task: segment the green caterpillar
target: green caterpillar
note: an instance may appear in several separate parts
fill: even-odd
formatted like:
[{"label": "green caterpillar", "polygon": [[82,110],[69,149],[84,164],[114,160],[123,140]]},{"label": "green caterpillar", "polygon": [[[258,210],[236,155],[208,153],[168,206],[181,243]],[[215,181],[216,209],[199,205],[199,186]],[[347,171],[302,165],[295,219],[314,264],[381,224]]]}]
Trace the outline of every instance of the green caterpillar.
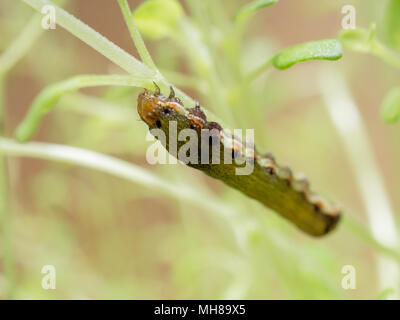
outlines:
[{"label": "green caterpillar", "polygon": [[[173,87],[168,97],[161,94],[160,90],[157,86],[154,93],[146,90],[138,96],[138,112],[141,118],[149,127],[152,133],[157,129],[163,132],[166,138],[163,144],[168,151],[175,156],[176,151],[186,144],[188,140],[178,141],[173,149],[170,143],[172,123],[176,129],[178,135],[186,129],[194,130],[197,134],[197,149],[193,159],[185,164],[191,167],[202,171],[212,177],[220,180],[250,197],[257,200],[289,220],[306,233],[315,236],[321,236],[327,234],[335,228],[340,218],[340,210],[317,195],[310,190],[308,181],[304,178],[295,179],[290,168],[279,166],[271,154],[260,155],[256,152],[253,144],[246,141],[244,142],[236,136],[227,134],[218,123],[208,121],[198,102],[194,108],[185,108],[179,98],[175,97]],[[248,165],[252,165],[252,170],[250,174],[237,174],[239,169],[244,169]],[[200,158],[203,150],[207,149],[208,159]],[[214,161],[215,149],[219,161]],[[202,135],[206,130],[209,135]]]}]

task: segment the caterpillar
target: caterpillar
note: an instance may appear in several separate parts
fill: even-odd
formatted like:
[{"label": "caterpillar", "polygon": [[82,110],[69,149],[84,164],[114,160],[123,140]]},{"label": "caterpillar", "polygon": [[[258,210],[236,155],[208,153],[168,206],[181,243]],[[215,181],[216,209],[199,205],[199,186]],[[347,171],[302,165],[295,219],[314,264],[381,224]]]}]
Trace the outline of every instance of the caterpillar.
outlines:
[{"label": "caterpillar", "polygon": [[[227,154],[231,154],[233,159],[244,159],[252,163],[253,171],[247,175],[236,175],[234,170],[244,165],[233,161],[222,161],[216,164],[211,161],[204,163],[199,160],[195,163],[187,163],[187,165],[223,182],[268,207],[293,223],[303,231],[312,236],[321,236],[327,234],[335,228],[340,218],[341,213],[338,208],[310,190],[309,181],[304,177],[295,178],[290,168],[286,166],[280,166],[271,153],[259,154],[251,143],[242,140],[236,136],[227,135],[225,130],[216,122],[209,122],[199,103],[192,108],[185,108],[180,99],[176,97],[172,85],[169,97],[162,94],[159,87],[155,84],[156,90],[152,92],[146,89],[138,97],[137,109],[140,117],[148,126],[150,130],[155,129],[162,130],[168,138],[171,121],[175,121],[178,133],[184,129],[192,129],[199,133],[206,129],[212,132],[211,139],[204,140],[200,134],[198,135],[199,148],[204,147],[211,149],[215,147],[220,147],[220,158],[225,160]],[[164,146],[171,154],[170,145],[167,138]],[[178,142],[179,149],[185,142]]]}]

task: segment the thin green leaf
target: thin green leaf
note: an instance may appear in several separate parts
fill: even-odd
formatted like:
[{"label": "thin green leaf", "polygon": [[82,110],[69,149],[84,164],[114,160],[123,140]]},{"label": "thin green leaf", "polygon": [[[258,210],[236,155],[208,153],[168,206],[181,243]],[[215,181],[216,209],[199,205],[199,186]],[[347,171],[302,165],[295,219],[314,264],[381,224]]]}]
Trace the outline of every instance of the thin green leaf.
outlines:
[{"label": "thin green leaf", "polygon": [[384,100],[382,104],[381,115],[384,122],[389,123],[394,123],[398,121],[400,117],[400,88],[393,88],[387,95]]},{"label": "thin green leaf", "polygon": [[33,102],[25,118],[17,128],[15,135],[18,141],[22,142],[27,140],[34,134],[40,123],[43,117],[56,103],[60,97],[65,93],[77,90],[84,87],[107,86],[128,86],[145,87],[149,84],[147,79],[138,77],[119,75],[81,75],[56,83],[52,84],[42,90]]},{"label": "thin green leaf", "polygon": [[278,69],[286,69],[292,66],[297,63],[312,60],[339,60],[342,56],[342,47],[340,43],[335,39],[328,39],[324,40],[309,42],[300,44],[286,49],[280,53],[276,55],[273,59],[273,65]]},{"label": "thin green leaf", "polygon": [[[57,25],[59,25],[72,34],[83,41],[104,56],[129,73],[135,75],[135,77],[144,78],[150,83],[156,80],[161,89],[168,88],[171,84],[161,75],[153,72],[144,64],[97,32],[66,11],[58,7],[52,2],[48,0],[22,0],[40,13],[44,5],[52,5],[56,8]],[[195,101],[189,96],[176,87],[175,89],[176,95],[185,103],[194,105]],[[209,110],[207,113],[212,114]]]},{"label": "thin green leaf", "polygon": [[147,77],[150,79],[154,79],[154,73],[145,65],[93,29],[69,13],[48,0],[22,0],[27,4],[39,12],[41,12],[44,5],[52,5],[55,9],[56,17],[56,23],[106,57],[124,70],[136,76]]},{"label": "thin green leaf", "polygon": [[177,0],[149,0],[142,3],[133,13],[133,17],[140,32],[144,35],[151,38],[158,39],[170,36],[176,31],[179,21],[184,15],[183,8]]},{"label": "thin green leaf", "polygon": [[255,12],[261,9],[269,6],[274,4],[279,0],[257,0],[247,4],[240,9],[236,15],[235,18],[236,21],[241,20],[244,18],[249,16],[250,14]]},{"label": "thin green leaf", "polygon": [[199,196],[199,189],[193,189],[191,185],[187,185],[182,183],[178,184],[162,178],[147,170],[126,161],[93,151],[83,149],[69,146],[36,142],[29,142],[21,144],[13,140],[0,137],[0,154],[21,157],[30,157],[55,161],[68,164],[77,165],[96,170],[148,187],[155,188],[181,200],[196,204],[208,211],[216,212],[231,225],[237,245],[241,248],[246,248],[247,244],[247,229],[242,227],[241,218],[241,213],[235,208],[207,194],[208,201],[203,201],[204,197]]},{"label": "thin green leaf", "polygon": [[384,16],[384,26],[385,36],[389,45],[398,50],[400,50],[400,0],[390,0],[387,5]]},{"label": "thin green leaf", "polygon": [[42,17],[40,14],[34,14],[30,19],[26,26],[19,35],[8,48],[1,53],[0,58],[0,76],[7,73],[28,51],[35,43],[39,36],[43,33],[44,29],[40,27],[40,24]]}]

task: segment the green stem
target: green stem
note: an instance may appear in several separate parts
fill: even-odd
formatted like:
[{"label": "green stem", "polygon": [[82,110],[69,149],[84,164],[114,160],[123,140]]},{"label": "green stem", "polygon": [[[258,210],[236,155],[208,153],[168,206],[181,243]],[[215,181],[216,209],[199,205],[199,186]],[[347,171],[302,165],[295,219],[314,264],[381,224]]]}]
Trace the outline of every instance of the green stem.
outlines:
[{"label": "green stem", "polygon": [[158,73],[158,70],[149,53],[133,19],[132,12],[127,1],[128,0],[118,0],[124,19],[126,23],[132,39],[140,56],[142,60],[149,68]]},{"label": "green stem", "polygon": [[[365,208],[372,235],[376,242],[395,251],[398,251],[398,235],[394,215],[389,198],[387,194],[383,178],[380,172],[380,168],[376,162],[373,149],[357,106],[354,102],[348,89],[344,78],[339,72],[334,69],[327,69],[321,76],[320,83],[327,110],[343,142],[346,154],[354,172],[359,189]],[[396,286],[396,291],[395,296],[399,296],[398,283],[400,279],[400,270],[398,262],[390,258],[379,255],[377,257],[378,274],[380,290],[384,290],[394,285]]]},{"label": "green stem", "polygon": [[[0,154],[4,153],[9,156],[40,158],[64,163],[77,165],[101,171],[121,178],[136,183],[161,191],[191,204],[195,203],[201,207],[205,208],[207,212],[216,212],[222,217],[231,225],[238,247],[246,250],[247,243],[246,228],[243,228],[242,216],[236,209],[213,197],[208,194],[201,196],[202,193],[188,185],[174,183],[169,180],[165,180],[150,172],[140,167],[116,158],[96,152],[73,147],[54,144],[35,142],[30,142],[22,144],[16,142],[10,139],[0,138]],[[208,201],[203,200],[207,197]]]},{"label": "green stem", "polygon": [[[63,109],[69,112],[74,112],[88,116],[99,118],[110,123],[114,123],[131,127],[133,123],[137,120],[137,113],[134,108],[124,107],[119,103],[102,99],[97,97],[84,94],[79,92],[63,95],[60,100],[58,106]],[[84,104],[84,108],[80,107]]]},{"label": "green stem", "polygon": [[373,50],[374,54],[381,58],[383,60],[387,63],[396,67],[400,69],[400,59],[398,55],[381,43],[380,42],[376,42],[373,48]]},{"label": "green stem", "polygon": [[[5,80],[6,75],[14,66],[29,50],[37,40],[44,30],[40,25],[42,16],[39,14],[34,14],[30,19],[27,24],[18,36],[4,52],[0,56],[0,135],[4,135],[5,131],[4,127],[5,115],[5,98],[4,94]],[[14,264],[12,242],[11,215],[9,203],[8,184],[8,180],[7,159],[2,155],[0,155],[0,220],[1,224],[4,262],[3,268],[7,281],[7,294],[10,299],[14,296],[15,287]]]},{"label": "green stem", "polygon": [[[44,5],[50,5],[54,6],[56,13],[56,23],[65,29],[103,55],[119,66],[123,69],[137,77],[147,81],[146,83],[150,83],[156,81],[162,90],[168,91],[171,84],[160,74],[151,70],[144,64],[133,57],[87,25],[64,10],[58,7],[53,3],[48,0],[22,0],[36,10],[40,12]],[[188,106],[195,106],[195,101],[179,89],[175,87],[175,92],[178,97],[180,97],[183,103]],[[220,121],[209,111],[205,113],[214,117],[216,121]]]},{"label": "green stem", "polygon": [[50,5],[55,8],[56,18],[57,24],[61,26],[81,40],[99,52],[129,73],[141,77],[146,78],[150,81],[154,80],[154,73],[145,65],[126,52],[109,40],[84,23],[56,5],[52,2],[48,0],[22,0],[40,13],[43,6]]},{"label": "green stem", "polygon": [[342,224],[346,229],[348,229],[351,234],[359,238],[379,252],[384,254],[400,263],[400,252],[392,249],[383,245],[372,236],[371,233],[352,217],[348,215],[343,215],[343,219]]},{"label": "green stem", "polygon": [[41,16],[38,14],[34,14],[29,21],[23,30],[7,49],[4,51],[0,57],[0,74],[6,74],[27,52],[37,40],[44,30],[40,26],[41,20]]},{"label": "green stem", "polygon": [[[242,225],[235,225],[240,217],[239,213],[236,209],[217,199],[209,198],[209,201],[204,201],[204,197],[199,196],[199,189],[194,190],[191,186],[183,184],[175,184],[168,180],[164,180],[148,171],[125,161],[121,160],[99,153],[74,147],[46,143],[30,142],[24,144],[20,144],[10,139],[0,138],[0,152],[10,156],[29,157],[44,159],[82,166],[101,171],[111,175],[125,179],[129,181],[147,186],[158,188],[171,195],[186,202],[195,203],[199,206],[219,213],[231,223],[238,235],[243,236]],[[348,217],[345,217],[343,223],[353,234],[368,243],[373,245],[379,252],[400,261],[400,256],[399,252],[376,241],[365,228],[356,221]]]},{"label": "green stem", "polygon": [[273,57],[269,59],[264,63],[263,64],[252,71],[245,77],[245,80],[248,84],[249,83],[251,82],[265,71],[271,67],[272,67]]},{"label": "green stem", "polygon": [[49,86],[42,90],[40,94],[34,100],[25,118],[17,128],[15,136],[20,142],[25,141],[33,135],[40,123],[43,117],[55,104],[62,94],[86,87],[105,86],[126,86],[147,87],[151,85],[146,78],[136,78],[132,76],[116,75],[80,75]]},{"label": "green stem", "polygon": [[179,86],[192,89],[192,90],[196,90],[204,94],[206,94],[207,90],[207,83],[204,79],[175,71],[171,70],[166,70],[161,69],[162,74],[163,74],[173,83]]}]

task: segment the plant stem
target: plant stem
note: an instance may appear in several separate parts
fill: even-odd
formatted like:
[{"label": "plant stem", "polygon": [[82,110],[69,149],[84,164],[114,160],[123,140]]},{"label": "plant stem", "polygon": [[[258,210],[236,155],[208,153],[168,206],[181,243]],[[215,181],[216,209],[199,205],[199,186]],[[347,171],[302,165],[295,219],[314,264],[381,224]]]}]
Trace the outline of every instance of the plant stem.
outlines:
[{"label": "plant stem", "polygon": [[245,79],[247,83],[249,83],[251,82],[265,71],[271,67],[272,67],[273,57],[269,59],[264,63],[248,74]]},{"label": "plant stem", "polygon": [[[369,141],[367,133],[358,109],[349,93],[345,84],[345,80],[341,74],[333,69],[327,69],[327,71],[321,74],[321,87],[328,112],[342,140],[349,160],[357,179],[360,191],[365,207],[369,223],[373,238],[380,244],[393,250],[398,251],[398,236],[394,216],[386,190],[385,191],[384,181],[374,157],[373,149]],[[400,272],[398,264],[394,260],[380,255],[377,257],[378,273],[381,291],[389,288],[395,286],[396,297],[398,295],[398,288],[400,277]]]},{"label": "plant stem", "polygon": [[[159,81],[157,84],[163,89],[167,90],[171,84],[160,74],[156,74],[145,65],[133,57],[87,25],[64,10],[58,7],[53,3],[48,0],[22,0],[36,10],[40,12],[44,5],[53,5],[56,11],[56,22],[62,27],[112,61],[123,69],[132,74],[143,79],[146,79],[148,83],[155,81]],[[175,88],[176,93],[187,106],[195,106],[195,101],[179,89]],[[212,115],[211,111],[206,113]]]},{"label": "plant stem", "polygon": [[[199,196],[199,189],[194,190],[191,186],[184,184],[175,184],[161,178],[142,168],[122,160],[96,152],[68,146],[54,144],[35,142],[30,142],[22,144],[16,142],[10,139],[0,138],[0,152],[10,156],[29,157],[44,159],[81,166],[101,171],[106,173],[132,182],[159,189],[174,197],[191,204],[195,203],[199,206],[205,209],[217,212],[223,216],[232,226],[239,246],[244,249],[247,245],[243,227],[238,221],[240,214],[236,209],[219,200],[207,195]],[[400,256],[399,252],[378,242],[360,225],[355,221],[349,218],[345,218],[344,223],[350,230],[355,231],[354,235],[374,246],[381,254],[386,255],[400,261]],[[207,197],[208,201],[204,201],[204,197]]]},{"label": "plant stem", "polygon": [[[137,119],[137,113],[135,109],[121,106],[121,104],[116,102],[110,101],[94,96],[87,95],[79,92],[63,95],[60,100],[58,106],[70,112],[74,112],[85,115],[99,118],[111,123],[116,123],[120,125],[131,126]],[[84,104],[84,108],[80,107]]]},{"label": "plant stem", "polygon": [[[30,142],[21,144],[10,139],[0,137],[0,152],[4,153],[11,156],[21,156],[38,158],[57,161],[65,163],[78,165],[105,172],[112,175],[143,185],[162,189],[181,198],[185,198],[188,194],[190,198],[197,197],[191,187],[185,186],[184,187],[175,185],[169,181],[166,181],[140,167],[119,159],[114,158],[110,156],[96,152],[69,146],[36,142]],[[225,206],[224,212],[232,212],[228,215],[232,218],[233,211]],[[203,198],[195,202],[204,203]]]},{"label": "plant stem", "polygon": [[52,2],[48,0],[22,0],[26,3],[41,13],[42,6],[49,5],[55,7],[56,19],[57,24],[61,26],[112,61],[126,71],[131,74],[145,78],[149,81],[154,81],[154,73],[149,68],[106,38],[84,23],[56,5]]},{"label": "plant stem", "polygon": [[131,10],[127,1],[128,0],[118,0],[119,5],[121,9],[124,19],[126,23],[132,39],[141,58],[144,63],[151,69],[158,74],[158,70],[152,59],[138,30],[134,21]]},{"label": "plant stem", "polygon": [[344,215],[341,222],[342,226],[349,230],[351,234],[361,239],[380,253],[384,254],[400,263],[400,251],[391,249],[383,245],[379,242],[358,222],[350,216]]},{"label": "plant stem", "polygon": [[162,74],[163,74],[173,83],[180,86],[192,89],[192,90],[196,90],[204,94],[206,94],[207,90],[207,83],[204,79],[194,76],[178,72],[179,71],[168,70],[164,69],[166,70],[161,69]]},{"label": "plant stem", "polygon": [[379,42],[375,42],[375,44],[373,47],[373,53],[379,57],[384,61],[389,64],[395,66],[395,67],[400,69],[400,57],[387,47],[383,44]]},{"label": "plant stem", "polygon": [[[168,180],[164,180],[140,167],[119,159],[99,153],[74,147],[46,143],[32,142],[21,144],[10,139],[0,138],[0,152],[10,156],[14,156],[31,157],[55,161],[82,166],[104,172],[135,183],[150,187],[156,190],[160,190],[168,194],[191,204],[195,203],[208,211],[217,212],[231,225],[236,242],[239,248],[245,252],[248,246],[247,242],[248,238],[246,235],[247,229],[243,227],[240,214],[236,209],[213,197],[208,194],[201,196],[198,190],[194,190],[191,186],[183,184],[172,183]],[[206,196],[209,201],[203,201]]]},{"label": "plant stem", "polygon": [[[4,94],[5,88],[5,79],[6,75],[14,66],[28,51],[40,36],[44,30],[40,26],[41,16],[35,13],[30,19],[27,24],[18,36],[4,52],[0,56],[0,136],[4,135],[5,131],[5,98]],[[3,267],[7,282],[7,295],[9,299],[13,299],[15,288],[14,262],[13,253],[11,214],[9,202],[8,181],[7,158],[0,154],[0,219],[2,235],[3,253]]]},{"label": "plant stem", "polygon": [[0,59],[0,75],[5,74],[21,59],[37,40],[44,30],[40,26],[41,16],[38,14],[34,14],[28,22],[26,26],[18,36],[6,50],[1,54]]},{"label": "plant stem", "polygon": [[82,88],[86,87],[103,86],[128,86],[145,87],[149,85],[149,84],[146,78],[138,78],[126,75],[80,75],[49,86],[42,90],[40,94],[36,97],[23,121],[21,122],[16,131],[16,138],[20,141],[25,141],[33,135],[40,123],[44,115],[51,109],[62,94]]}]

